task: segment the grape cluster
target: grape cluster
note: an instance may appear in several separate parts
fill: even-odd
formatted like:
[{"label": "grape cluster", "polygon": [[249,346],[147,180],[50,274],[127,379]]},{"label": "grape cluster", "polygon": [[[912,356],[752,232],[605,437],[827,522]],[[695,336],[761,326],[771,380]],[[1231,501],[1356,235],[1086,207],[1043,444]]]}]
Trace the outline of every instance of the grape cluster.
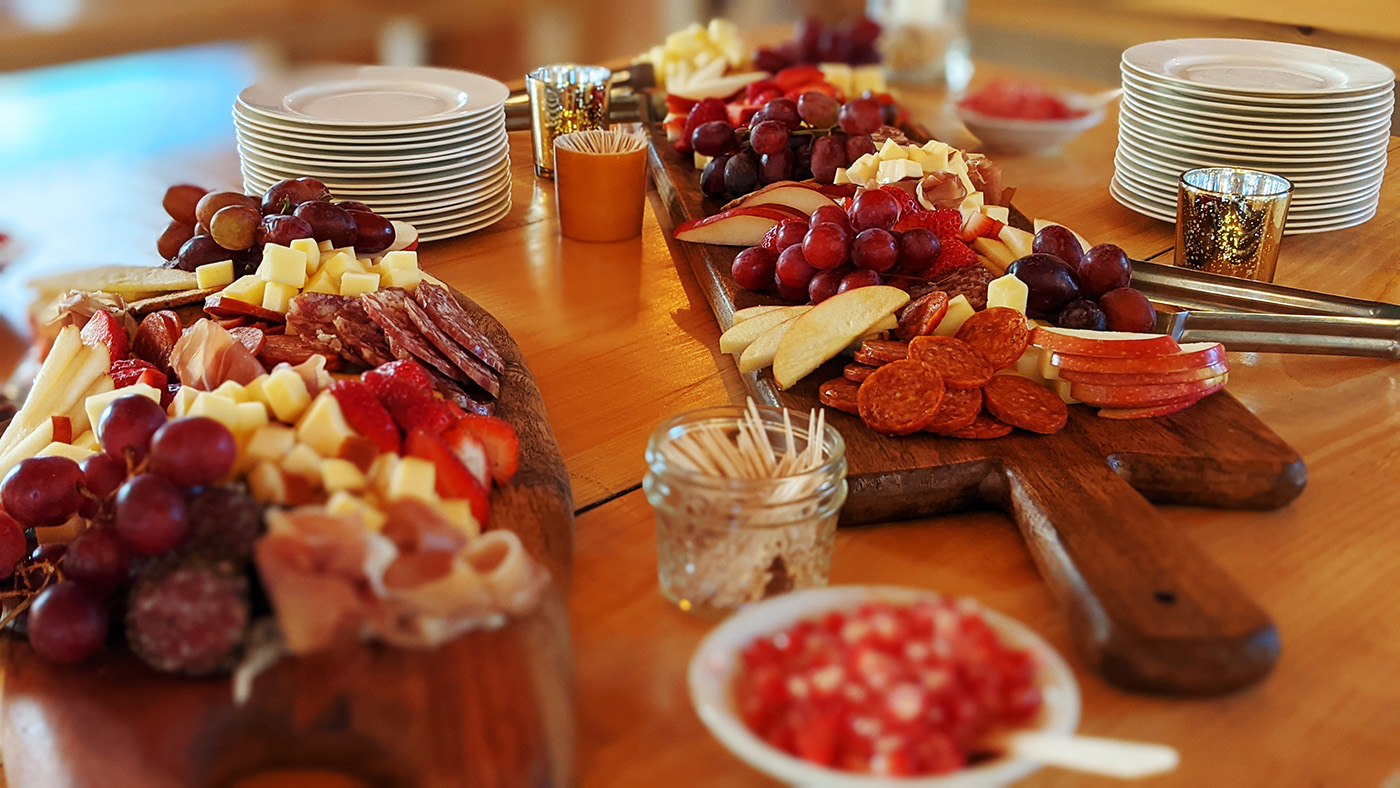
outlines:
[{"label": "grape cluster", "polygon": [[1027,313],[1032,317],[1051,321],[1064,328],[1143,332],[1155,331],[1156,311],[1146,297],[1130,287],[1132,269],[1129,258],[1121,248],[1113,244],[1100,244],[1085,251],[1072,232],[1060,225],[1047,225],[1035,234],[1031,254],[1014,261],[1006,270],[1028,285]]},{"label": "grape cluster", "polygon": [[[78,462],[63,456],[38,456],[18,462],[0,482],[0,563],[7,575],[24,566],[25,529],[47,528],[65,523],[78,514],[91,524],[66,546],[46,545],[31,556],[30,563],[51,563],[59,579],[40,590],[29,610],[27,626],[31,645],[44,656],[60,662],[78,662],[96,651],[107,637],[109,626],[108,597],[132,584],[133,574],[158,562],[179,563],[187,559],[247,561],[261,526],[261,509],[244,490],[216,486],[231,472],[238,454],[234,435],[220,422],[203,416],[168,420],[160,404],[136,394],[114,400],[105,407],[95,429],[101,451]],[[247,616],[245,599],[242,610],[225,612],[225,618]],[[163,653],[159,667],[171,671],[171,656]],[[139,636],[128,623],[128,638]]]},{"label": "grape cluster", "polygon": [[797,64],[838,63],[861,65],[878,63],[880,58],[876,46],[881,30],[878,23],[862,15],[847,26],[830,26],[811,16],[796,23],[793,40],[775,46],[758,48],[753,57],[755,68],[774,73]]},{"label": "grape cluster", "polygon": [[914,218],[943,212],[925,212],[899,200],[892,188],[864,189],[857,191],[848,211],[833,204],[816,209],[808,220],[790,219],[780,223],[770,231],[760,246],[743,249],[736,257],[730,270],[737,284],[752,291],[774,291],[788,301],[818,303],[835,294],[859,287],[885,284],[892,276],[923,280],[946,269],[976,263],[976,256],[947,229],[956,230],[958,223],[945,223],[943,236]]},{"label": "grape cluster", "polygon": [[697,104],[687,122],[690,148],[711,159],[701,175],[701,190],[708,196],[743,196],[762,186],[785,180],[805,180],[811,177],[821,183],[833,183],[837,169],[877,149],[870,135],[885,125],[887,107],[874,98],[859,98],[842,103],[821,91],[807,91],[794,99],[782,96],[768,101],[752,116],[747,127],[734,127],[720,102]]},{"label": "grape cluster", "polygon": [[294,240],[305,238],[329,242],[336,247],[353,247],[362,254],[376,254],[391,246],[396,235],[392,223],[360,201],[334,201],[324,183],[313,177],[277,181],[260,197],[229,191],[211,192],[195,185],[181,184],[168,188],[162,203],[172,220],[158,240],[157,249],[169,267],[190,271],[204,264],[233,259],[239,275],[251,272],[260,259],[265,244],[289,245]]}]

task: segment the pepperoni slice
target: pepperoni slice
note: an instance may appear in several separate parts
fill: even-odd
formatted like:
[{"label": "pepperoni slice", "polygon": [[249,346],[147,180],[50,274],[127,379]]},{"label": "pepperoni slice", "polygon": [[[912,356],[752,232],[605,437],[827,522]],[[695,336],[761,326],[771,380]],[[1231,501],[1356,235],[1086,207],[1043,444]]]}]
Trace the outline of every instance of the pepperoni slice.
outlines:
[{"label": "pepperoni slice", "polygon": [[949,302],[948,293],[941,291],[934,291],[914,299],[904,308],[899,317],[895,335],[901,340],[910,342],[914,337],[930,335],[942,320],[947,310]]},{"label": "pepperoni slice", "polygon": [[873,366],[877,366],[908,358],[908,343],[894,340],[865,340],[853,356],[857,362]]},{"label": "pepperoni slice", "polygon": [[886,435],[906,435],[923,429],[937,414],[945,395],[945,386],[939,373],[931,367],[921,362],[906,359],[891,362],[874,371],[859,387],[857,394],[858,411],[861,418],[871,429]]},{"label": "pepperoni slice", "polygon": [[843,369],[843,376],[845,379],[859,383],[864,381],[876,368],[876,367],[861,363],[852,363],[846,365]]},{"label": "pepperoni slice", "polygon": [[1029,342],[1029,334],[1025,316],[1016,310],[1006,307],[993,307],[970,315],[956,334],[957,338],[966,342],[998,370],[1011,366],[1021,357]]},{"label": "pepperoni slice", "polygon": [[987,384],[994,374],[994,369],[986,359],[965,342],[954,337],[936,336],[920,336],[910,342],[910,357],[928,364],[938,370],[947,386],[952,389],[975,389]]},{"label": "pepperoni slice", "polygon": [[858,414],[857,394],[860,384],[843,377],[831,380],[821,386],[819,390],[819,401],[824,405],[834,409],[853,414]]},{"label": "pepperoni slice", "polygon": [[988,411],[1000,420],[1016,427],[1043,434],[1052,434],[1064,428],[1068,417],[1068,409],[1065,403],[1053,392],[1027,379],[1013,375],[997,375],[984,389],[984,402]]},{"label": "pepperoni slice", "polygon": [[1009,434],[1013,429],[1011,425],[1002,422],[982,409],[971,424],[961,429],[948,433],[949,436],[965,439],[993,439],[1003,437]]},{"label": "pepperoni slice", "polygon": [[951,387],[946,390],[943,402],[933,420],[923,429],[928,432],[947,435],[971,425],[982,410],[982,391],[978,389],[956,389]]}]

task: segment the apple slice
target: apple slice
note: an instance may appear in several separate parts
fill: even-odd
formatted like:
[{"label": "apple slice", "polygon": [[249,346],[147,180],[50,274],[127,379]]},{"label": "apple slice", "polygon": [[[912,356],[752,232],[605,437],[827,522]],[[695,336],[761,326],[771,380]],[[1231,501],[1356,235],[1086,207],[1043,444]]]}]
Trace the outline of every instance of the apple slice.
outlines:
[{"label": "apple slice", "polygon": [[820,207],[837,205],[835,200],[825,194],[813,184],[793,181],[779,181],[735,200],[726,205],[725,210],[741,206],[780,205],[792,208],[808,217]]},{"label": "apple slice", "polygon": [[1185,399],[1172,403],[1140,408],[1102,408],[1096,414],[1102,418],[1117,420],[1128,420],[1157,417],[1171,414],[1187,409],[1200,401],[1201,397]]},{"label": "apple slice", "polygon": [[[984,267],[999,277],[1004,276],[1007,269],[1018,257],[1001,241],[993,238],[985,237],[975,237],[971,243],[972,249],[984,258]],[[1024,305],[1019,311],[1024,312]]]},{"label": "apple slice", "polygon": [[823,363],[837,355],[856,338],[864,334],[910,300],[908,294],[898,288],[887,286],[872,286],[849,290],[826,299],[798,318],[783,337],[776,351],[773,363],[774,378],[780,388],[788,389]]},{"label": "apple slice", "polygon": [[765,313],[785,309],[789,309],[792,307],[781,305],[756,305],[758,306],[749,307],[738,310],[734,313],[732,323],[736,324]]},{"label": "apple slice", "polygon": [[1060,377],[1073,383],[1079,383],[1116,386],[1121,385],[1155,385],[1206,380],[1221,376],[1229,371],[1229,363],[1221,362],[1202,367],[1179,371],[1157,372],[1090,372],[1078,370],[1064,369],[1059,371]]},{"label": "apple slice", "polygon": [[1069,382],[1069,392],[1072,397],[1091,405],[1110,408],[1143,408],[1177,402],[1186,399],[1198,399],[1221,389],[1229,377],[1227,373],[1207,380],[1155,385],[1117,385],[1109,386]]},{"label": "apple slice", "polygon": [[773,326],[758,337],[743,350],[739,360],[739,372],[745,373],[771,366],[781,340],[789,329],[800,316],[800,314],[790,317],[786,320]]},{"label": "apple slice", "polygon": [[1222,363],[1228,363],[1224,346],[1217,342],[1204,342],[1181,344],[1179,352],[1158,356],[1149,356],[1133,358],[1108,358],[1067,353],[1047,354],[1048,363],[1061,369],[1100,373],[1123,373],[1144,372],[1163,373],[1196,369]]},{"label": "apple slice", "polygon": [[418,248],[418,231],[409,223],[397,220],[391,220],[395,235],[393,243],[385,250],[385,254],[396,251],[412,251]]},{"label": "apple slice", "polygon": [[668,87],[668,95],[697,102],[707,98],[727,99],[752,83],[770,76],[767,72],[755,71],[725,75],[721,77],[709,79],[691,79],[678,87]]},{"label": "apple slice", "polygon": [[1046,326],[1033,329],[1029,344],[1057,353],[1116,358],[1132,358],[1176,353],[1181,349],[1170,335],[1073,329]]},{"label": "apple slice", "polygon": [[998,235],[999,239],[1016,255],[1016,259],[1032,254],[1034,238],[1033,234],[1007,224],[1002,227]]},{"label": "apple slice", "polygon": [[[34,429],[16,432],[18,438],[9,449],[0,456],[0,478],[22,460],[35,456],[46,446],[53,442],[53,420],[43,420]],[[9,428],[7,434],[13,429]]]},{"label": "apple slice", "polygon": [[760,336],[774,326],[796,317],[813,308],[805,305],[784,307],[757,315],[741,322],[737,322],[721,335],[719,345],[721,352],[733,354],[743,353],[748,346]]},{"label": "apple slice", "polygon": [[676,228],[674,236],[677,240],[700,243],[739,246],[756,246],[760,244],[767,232],[785,218],[804,218],[808,216],[786,206],[764,205],[751,207],[743,206],[702,218],[683,223]]}]

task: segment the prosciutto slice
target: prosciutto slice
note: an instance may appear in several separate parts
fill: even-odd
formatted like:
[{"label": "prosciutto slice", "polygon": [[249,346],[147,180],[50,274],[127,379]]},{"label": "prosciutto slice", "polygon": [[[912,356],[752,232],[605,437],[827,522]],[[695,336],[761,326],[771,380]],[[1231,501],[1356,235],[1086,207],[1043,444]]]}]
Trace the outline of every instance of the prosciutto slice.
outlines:
[{"label": "prosciutto slice", "polygon": [[185,330],[174,343],[169,355],[169,365],[182,384],[203,391],[211,391],[229,380],[245,385],[267,371],[246,346],[225,329],[209,319],[202,319]]}]

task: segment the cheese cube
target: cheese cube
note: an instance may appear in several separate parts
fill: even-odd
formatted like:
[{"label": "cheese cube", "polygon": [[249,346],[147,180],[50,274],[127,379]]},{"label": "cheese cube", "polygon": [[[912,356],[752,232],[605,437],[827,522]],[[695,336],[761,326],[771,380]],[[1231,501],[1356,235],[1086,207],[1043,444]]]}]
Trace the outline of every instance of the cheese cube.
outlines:
[{"label": "cheese cube", "polygon": [[236,405],[237,426],[234,431],[240,434],[252,434],[263,427],[269,425],[269,415],[266,407],[260,402],[241,402]]},{"label": "cheese cube", "polygon": [[90,450],[95,453],[100,450],[100,446],[98,442],[95,430],[90,429],[83,432],[79,435],[75,437],[72,443],[73,446]]},{"label": "cheese cube", "polygon": [[280,421],[289,424],[294,424],[310,404],[311,399],[303,379],[292,369],[285,367],[271,373],[262,389],[266,403],[276,418]]},{"label": "cheese cube", "polygon": [[845,91],[846,96],[856,96],[863,95],[867,90],[873,94],[878,94],[887,92],[888,87],[882,67],[877,65],[871,66],[859,66],[852,68],[850,89]]},{"label": "cheese cube", "polygon": [[346,491],[358,491],[364,489],[367,484],[367,478],[351,461],[339,459],[323,459],[320,467],[322,487],[329,492]]},{"label": "cheese cube", "polygon": [[924,171],[918,162],[906,158],[882,161],[879,165],[876,176],[877,182],[883,185],[897,182],[906,178],[921,178]]},{"label": "cheese cube", "polygon": [[346,421],[336,398],[324,390],[316,398],[297,423],[296,432],[299,440],[315,449],[320,456],[330,458],[338,457],[345,442],[356,434]]},{"label": "cheese cube", "polygon": [[416,268],[398,268],[396,269],[387,269],[381,279],[381,286],[386,287],[396,287],[411,291],[415,290],[422,280],[422,272]]},{"label": "cheese cube", "polygon": [[52,442],[38,452],[38,456],[57,456],[66,457],[80,463],[86,458],[95,454],[95,450],[59,442]]},{"label": "cheese cube", "polygon": [[1028,346],[1021,356],[1013,366],[999,371],[998,374],[1012,374],[1026,378],[1040,385],[1046,385],[1048,380],[1041,374],[1042,360],[1045,353],[1041,349],[1034,346]]},{"label": "cheese cube", "polygon": [[235,278],[232,260],[226,260],[198,266],[195,271],[197,288],[206,289],[226,286],[233,283]]},{"label": "cheese cube", "polygon": [[960,210],[975,212],[981,212],[985,202],[984,194],[979,191],[969,193],[959,205]]},{"label": "cheese cube", "polygon": [[307,273],[306,252],[286,246],[275,244],[267,244],[264,248],[262,261],[258,269],[258,275],[266,281],[290,285],[299,289],[305,284]]},{"label": "cheese cube", "polygon": [[193,404],[196,398],[201,392],[189,386],[181,386],[176,393],[167,409],[168,416],[172,418],[180,417],[186,415]]},{"label": "cheese cube", "polygon": [[299,287],[278,282],[268,282],[265,287],[264,296],[261,304],[263,308],[283,315],[289,310],[290,300],[300,294]]},{"label": "cheese cube", "polygon": [[[330,255],[341,254],[343,253],[352,259],[356,259],[358,256],[354,246],[347,246],[334,248],[330,251]],[[323,254],[323,258],[327,257]]]},{"label": "cheese cube", "polygon": [[950,301],[944,316],[934,330],[933,334],[939,336],[954,336],[964,323],[975,311],[964,295],[958,295]]},{"label": "cheese cube", "polygon": [[835,173],[833,181],[834,185],[841,185],[848,184],[853,182],[850,177],[847,168],[843,167],[839,167]]},{"label": "cheese cube", "polygon": [[308,277],[315,273],[319,267],[321,258],[320,247],[314,239],[305,238],[293,240],[290,245],[291,248],[300,251],[306,256],[305,269]]},{"label": "cheese cube", "polygon": [[321,476],[320,468],[322,459],[314,449],[303,443],[297,443],[279,462],[280,467],[288,473],[319,483]]},{"label": "cheese cube", "polygon": [[385,499],[389,499],[389,483],[402,459],[398,455],[390,453],[384,453],[375,458],[366,474],[373,484],[380,497]]},{"label": "cheese cube", "polygon": [[995,205],[984,205],[980,211],[1005,225],[1009,222],[1009,209],[1007,206]]},{"label": "cheese cube", "polygon": [[895,160],[908,158],[909,156],[904,147],[892,138],[888,138],[877,152],[877,158],[883,161]]},{"label": "cheese cube", "polygon": [[315,293],[338,294],[339,289],[337,284],[327,271],[319,270],[309,279],[302,292],[311,293]]},{"label": "cheese cube", "polygon": [[229,285],[225,287],[221,294],[225,297],[251,304],[258,305],[262,303],[266,281],[256,274],[250,274],[239,278]]},{"label": "cheese cube", "polygon": [[227,380],[212,391],[211,393],[219,395],[240,403],[251,401],[244,386],[233,380]]},{"label": "cheese cube", "polygon": [[339,517],[347,517],[358,516],[368,529],[374,531],[381,531],[387,522],[387,515],[369,502],[348,491],[343,490],[331,493],[326,503],[326,508],[329,513]]},{"label": "cheese cube", "polygon": [[254,431],[244,449],[244,453],[260,461],[275,462],[291,451],[296,442],[296,435],[293,429],[281,424],[270,423]]},{"label": "cheese cube", "polygon": [[416,251],[409,251],[402,250],[386,253],[378,264],[383,271],[402,269],[418,269],[419,267]]},{"label": "cheese cube", "polygon": [[993,280],[988,286],[987,303],[988,308],[1001,306],[1011,308],[1025,314],[1028,295],[1028,285],[1015,276],[1008,274]]},{"label": "cheese cube", "polygon": [[344,274],[348,272],[365,272],[369,269],[352,254],[347,254],[342,251],[337,251],[322,264],[321,270],[329,275],[333,281],[339,283]]},{"label": "cheese cube", "polygon": [[436,469],[432,462],[412,456],[402,458],[389,475],[385,497],[390,500],[401,500],[409,498],[416,498],[430,503],[436,501],[435,482]]},{"label": "cheese cube", "polygon": [[480,524],[472,514],[470,504],[466,499],[443,499],[436,504],[437,510],[450,522],[470,538],[474,538],[480,534]]},{"label": "cheese cube", "polygon": [[322,253],[329,252],[334,248],[332,242],[329,240],[324,240],[317,243],[318,251]]},{"label": "cheese cube", "polygon": [[355,297],[378,290],[380,285],[380,274],[372,273],[348,272],[340,279],[340,295]]},{"label": "cheese cube", "polygon": [[238,403],[232,399],[210,392],[202,392],[195,397],[186,415],[191,416],[202,416],[212,418],[230,429],[235,432],[240,421],[237,412]]},{"label": "cheese cube", "polygon": [[269,377],[266,373],[261,375],[244,385],[244,389],[246,397],[246,401],[266,403],[266,397],[263,388]]},{"label": "cheese cube", "polygon": [[[156,402],[160,403],[162,393],[152,386],[142,383],[137,383],[132,385],[98,394],[89,395],[85,400],[84,407],[90,424],[94,429],[99,422],[102,413],[106,406],[117,399],[129,396],[143,396]],[[80,426],[73,424],[75,430]]]},{"label": "cheese cube", "polygon": [[288,474],[272,462],[258,462],[248,473],[246,477],[251,492],[255,500],[265,504],[278,504],[283,505],[305,503],[313,498],[309,482],[305,479]]}]

